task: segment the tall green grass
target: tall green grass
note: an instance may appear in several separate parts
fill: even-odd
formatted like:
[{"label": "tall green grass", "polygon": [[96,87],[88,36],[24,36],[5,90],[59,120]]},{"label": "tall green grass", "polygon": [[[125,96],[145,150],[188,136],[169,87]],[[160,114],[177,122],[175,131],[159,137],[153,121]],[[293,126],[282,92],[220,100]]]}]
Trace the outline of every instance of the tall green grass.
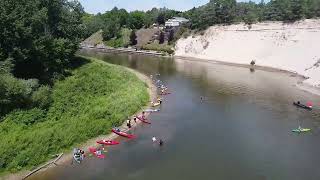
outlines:
[{"label": "tall green grass", "polygon": [[0,172],[14,172],[23,169],[35,167],[51,158],[51,155],[59,153],[62,151],[70,151],[72,147],[101,134],[108,134],[112,126],[117,126],[121,124],[126,117],[136,112],[147,103],[149,99],[146,84],[141,81],[132,73],[125,70],[121,67],[99,62],[100,60],[90,59],[89,62],[72,71],[72,75],[61,81],[56,82],[54,86],[51,94],[53,102],[47,111],[35,109],[16,111],[8,114],[0,124]]}]

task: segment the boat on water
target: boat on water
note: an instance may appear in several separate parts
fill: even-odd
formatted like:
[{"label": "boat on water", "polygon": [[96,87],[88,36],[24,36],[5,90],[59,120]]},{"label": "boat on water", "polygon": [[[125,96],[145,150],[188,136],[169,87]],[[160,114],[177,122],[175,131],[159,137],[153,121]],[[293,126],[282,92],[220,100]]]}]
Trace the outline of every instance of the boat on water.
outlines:
[{"label": "boat on water", "polygon": [[308,110],[312,110],[312,106],[308,106],[300,103],[301,102],[293,102],[293,106],[294,105],[301,108]]},{"label": "boat on water", "polygon": [[145,119],[142,117],[137,116],[137,119],[143,122],[143,123],[150,124],[152,123],[150,122],[146,119]]},{"label": "boat on water", "polygon": [[121,144],[119,142],[111,140],[100,140],[95,142],[99,143],[97,144],[106,145],[116,145]]},{"label": "boat on water", "polygon": [[120,131],[114,128],[113,127],[112,132],[120,136],[125,137],[131,139],[135,138],[135,135],[129,134],[125,132]]},{"label": "boat on water", "polygon": [[312,130],[307,128],[302,128],[298,127],[300,128],[294,129],[291,131],[294,132],[299,133],[308,132]]},{"label": "boat on water", "polygon": [[97,148],[90,147],[89,150],[90,154],[91,153],[96,157],[100,159],[104,159],[105,157],[104,153],[103,155],[101,151],[102,150],[95,149]]},{"label": "boat on water", "polygon": [[159,109],[147,109],[143,111],[148,112],[152,112],[150,113],[155,112],[159,112],[161,110]]}]

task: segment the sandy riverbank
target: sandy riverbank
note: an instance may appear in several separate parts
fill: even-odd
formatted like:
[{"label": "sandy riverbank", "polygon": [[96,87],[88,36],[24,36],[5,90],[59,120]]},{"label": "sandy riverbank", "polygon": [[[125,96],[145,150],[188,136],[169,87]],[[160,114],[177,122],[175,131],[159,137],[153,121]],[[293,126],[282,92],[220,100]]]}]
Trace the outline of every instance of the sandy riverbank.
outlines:
[{"label": "sandy riverbank", "polygon": [[290,72],[296,73],[307,78],[301,85],[308,89],[316,89],[320,87],[320,52],[318,48],[320,45],[320,20],[305,20],[290,24],[286,24],[279,22],[268,22],[253,24],[250,30],[247,25],[241,24],[225,26],[213,26],[206,30],[203,35],[194,35],[185,39],[181,39],[177,42],[176,49],[176,56],[180,57],[197,58],[210,61],[214,61],[242,65],[249,65],[251,60],[255,60],[258,67],[269,67],[275,69],[284,70]]},{"label": "sandy riverbank", "polygon": [[[150,98],[151,101],[155,101],[157,97],[157,89],[150,78],[143,74],[139,72],[129,68],[123,67],[127,70],[133,73],[142,81],[148,86],[148,91]],[[86,155],[88,152],[88,148],[91,147],[98,147],[96,141],[103,139],[106,139],[113,140],[119,137],[119,136],[113,133],[109,133],[109,134],[99,136],[95,138],[89,140],[77,146],[77,147],[86,151]],[[35,174],[41,172],[45,171],[51,168],[61,165],[65,165],[70,164],[73,158],[72,150],[71,148],[69,152],[65,152],[58,160],[36,172]],[[22,171],[20,172],[6,175],[2,177],[0,177],[0,180],[20,180],[27,176],[31,171]],[[124,122],[119,128],[123,131],[127,132],[128,130],[127,126],[126,125],[126,120],[124,120]],[[133,116],[141,114],[143,110],[147,108],[152,108],[150,107],[152,106],[148,105],[144,107],[139,111],[130,117],[133,119]],[[132,128],[133,128],[140,124],[142,122],[138,120],[136,124],[133,120],[132,123]],[[54,160],[51,160],[43,164],[48,164],[46,163],[51,162]],[[106,63],[103,61],[98,61],[101,63]],[[146,116],[150,115],[146,112]]]}]

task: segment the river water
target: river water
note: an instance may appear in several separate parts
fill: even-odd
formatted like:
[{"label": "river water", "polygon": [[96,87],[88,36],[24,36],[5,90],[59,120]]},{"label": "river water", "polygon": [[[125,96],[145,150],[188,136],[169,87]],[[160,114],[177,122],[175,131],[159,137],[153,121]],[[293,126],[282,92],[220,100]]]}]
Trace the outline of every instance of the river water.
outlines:
[{"label": "river water", "polygon": [[[149,117],[153,125],[141,125],[132,131],[139,137],[130,141],[120,138],[121,145],[108,148],[107,159],[101,160],[89,157],[81,165],[69,165],[59,166],[39,174],[29,179],[62,180],[66,179],[89,180],[109,179],[116,180],[180,180],[192,180],[196,179],[209,180],[215,179],[220,180],[274,180],[297,179],[320,180],[320,110],[308,111],[296,108],[292,104],[293,100],[310,101],[315,102],[315,108],[320,108],[320,98],[300,90],[295,87],[297,79],[289,74],[276,72],[269,72],[257,70],[253,72],[246,68],[229,66],[218,64],[175,59],[122,54],[107,54],[90,51],[82,51],[81,53],[99,58],[111,63],[126,66],[137,70],[147,75],[161,73],[160,79],[166,83],[173,94],[164,97],[164,102],[159,113],[154,113]],[[299,134],[292,133],[291,130],[300,126],[313,129],[311,133]],[[164,139],[165,144],[162,148],[152,143],[152,136]],[[199,101],[201,96],[205,97],[204,102]]]}]

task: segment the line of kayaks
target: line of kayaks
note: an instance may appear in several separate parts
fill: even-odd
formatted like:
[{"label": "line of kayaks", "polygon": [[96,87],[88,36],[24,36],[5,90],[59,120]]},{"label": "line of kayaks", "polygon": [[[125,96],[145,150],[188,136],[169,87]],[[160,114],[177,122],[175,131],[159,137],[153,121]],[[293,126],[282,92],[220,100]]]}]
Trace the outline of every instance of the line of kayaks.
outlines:
[{"label": "line of kayaks", "polygon": [[[80,163],[83,161],[84,157],[84,151],[83,151],[79,149],[74,149],[73,155],[73,159],[78,163]],[[136,136],[132,134],[130,134],[126,132],[121,131],[119,128],[112,128],[112,132],[122,137],[132,139],[136,138]],[[105,155],[103,154],[101,149],[93,148],[95,147],[90,147],[89,150],[90,153],[96,157],[100,159],[104,159],[105,157]],[[111,146],[120,144],[119,142],[112,140],[99,140],[95,143],[102,145]],[[151,124],[151,122],[146,119],[142,116],[136,116],[137,119],[146,124]],[[159,97],[157,102],[152,104],[152,107],[155,107],[161,105],[162,101]],[[161,110],[159,109],[147,109],[143,112],[150,112],[148,113],[158,112]],[[164,93],[160,93],[160,95],[166,95],[171,94],[170,92],[166,92]]]}]

